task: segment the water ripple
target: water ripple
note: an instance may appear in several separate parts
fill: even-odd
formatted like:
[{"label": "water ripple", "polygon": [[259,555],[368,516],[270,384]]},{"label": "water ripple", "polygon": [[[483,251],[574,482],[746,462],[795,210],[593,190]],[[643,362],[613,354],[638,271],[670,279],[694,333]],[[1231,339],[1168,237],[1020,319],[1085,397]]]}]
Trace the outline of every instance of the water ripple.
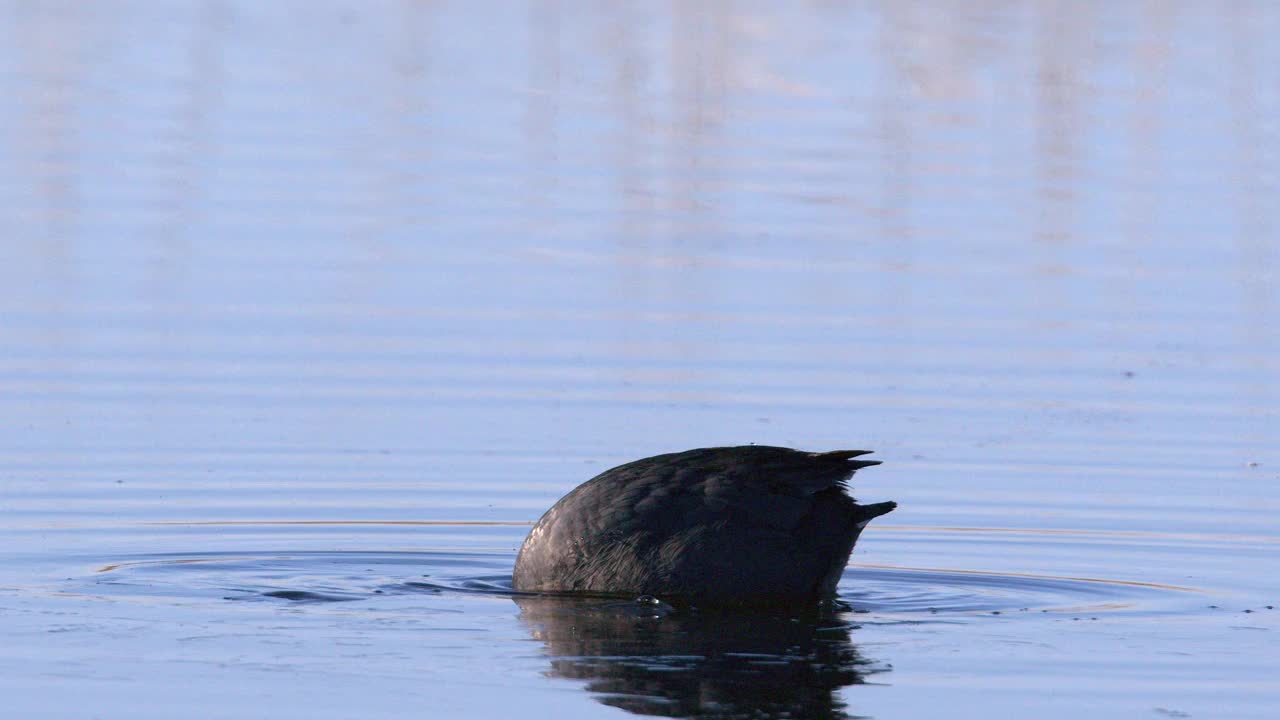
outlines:
[{"label": "water ripple", "polygon": [[[104,564],[89,578],[77,581],[81,594],[117,597],[207,597],[234,600],[281,600],[293,602],[346,602],[398,596],[455,594],[466,596],[514,596],[510,582],[511,553],[438,551],[406,552],[307,551],[303,552],[221,553],[137,556]],[[973,570],[856,565],[848,569],[839,589],[840,600],[856,612],[887,617],[1024,613],[1162,613],[1188,611],[1202,592],[1196,588],[1116,579],[991,572]]]}]

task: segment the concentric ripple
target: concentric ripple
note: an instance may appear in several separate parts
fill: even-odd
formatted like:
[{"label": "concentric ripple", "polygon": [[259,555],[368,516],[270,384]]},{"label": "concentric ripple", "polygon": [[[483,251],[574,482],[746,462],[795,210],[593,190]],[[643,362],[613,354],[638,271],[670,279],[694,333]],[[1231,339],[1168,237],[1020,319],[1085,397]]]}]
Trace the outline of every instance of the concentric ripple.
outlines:
[{"label": "concentric ripple", "polygon": [[1186,605],[1199,592],[1196,588],[1109,579],[942,569],[860,565],[847,571],[841,597],[855,608],[872,612],[903,613],[984,613],[997,614],[1035,611],[1044,613],[1171,612]]},{"label": "concentric ripple", "polygon": [[509,593],[511,558],[501,553],[302,551],[296,552],[217,553],[129,558],[102,566],[87,581],[99,593],[108,595],[220,597],[229,600],[252,600],[270,598],[293,601],[336,602],[363,600],[378,596],[417,593]]},{"label": "concentric ripple", "polygon": [[[202,597],[241,601],[350,602],[390,596],[455,594],[512,595],[510,583],[511,554],[494,552],[306,552],[218,553],[132,557],[101,565],[91,577],[78,581],[77,593],[116,597]],[[840,599],[856,611],[890,615],[954,614],[1168,612],[1187,607],[1199,592],[1193,588],[1106,579],[940,569],[857,565],[849,569],[839,589]]]}]

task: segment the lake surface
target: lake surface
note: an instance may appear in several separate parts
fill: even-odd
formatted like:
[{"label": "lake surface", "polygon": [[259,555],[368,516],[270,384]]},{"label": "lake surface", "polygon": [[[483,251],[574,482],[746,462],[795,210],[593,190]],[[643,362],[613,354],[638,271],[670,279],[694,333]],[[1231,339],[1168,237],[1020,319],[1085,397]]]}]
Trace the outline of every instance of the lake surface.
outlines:
[{"label": "lake surface", "polygon": [[[1111,3],[429,3],[0,3],[0,668],[0,694],[15,718],[625,717],[1276,718],[1280,700],[1280,43],[1280,5],[1149,1]],[[901,504],[864,533],[839,589],[841,604],[817,614],[714,614],[630,601],[562,601],[512,596],[509,571],[527,528],[559,496],[600,471],[639,457],[693,447],[745,443],[875,450],[884,465],[857,474],[857,497]]]}]

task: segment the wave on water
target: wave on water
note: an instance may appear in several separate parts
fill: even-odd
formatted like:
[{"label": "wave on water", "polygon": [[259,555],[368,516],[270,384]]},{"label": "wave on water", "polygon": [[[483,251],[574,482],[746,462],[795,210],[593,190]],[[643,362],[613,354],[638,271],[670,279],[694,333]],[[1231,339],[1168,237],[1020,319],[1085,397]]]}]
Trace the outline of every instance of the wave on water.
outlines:
[{"label": "wave on water", "polygon": [[[238,601],[285,601],[293,603],[349,602],[399,596],[445,595],[478,596],[514,596],[509,577],[514,558],[503,552],[410,551],[307,551],[152,555],[126,558],[101,565],[91,576],[78,581],[78,593],[121,598],[200,597]],[[952,569],[851,565],[838,589],[839,600],[855,612],[870,615],[860,621],[919,621],[950,616],[1083,613],[1167,613],[1191,607],[1200,592],[1193,588],[1121,580]]]}]

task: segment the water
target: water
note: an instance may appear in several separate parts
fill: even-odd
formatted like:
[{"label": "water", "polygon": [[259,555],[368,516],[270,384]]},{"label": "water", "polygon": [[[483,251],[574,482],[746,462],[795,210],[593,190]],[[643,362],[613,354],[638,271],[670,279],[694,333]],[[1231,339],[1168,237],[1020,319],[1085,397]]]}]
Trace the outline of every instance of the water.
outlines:
[{"label": "water", "polygon": [[[662,716],[1272,718],[1278,706],[1280,343],[1280,63],[1273,3],[1169,3],[599,4],[0,3],[0,336],[0,694],[20,717],[357,717]],[[644,601],[543,601],[510,593],[510,566],[529,524],[562,493],[609,466],[659,452],[747,441],[821,450],[865,446],[886,464],[857,474],[857,497],[901,503],[864,533],[839,589],[841,605],[795,616],[694,613]]]}]

